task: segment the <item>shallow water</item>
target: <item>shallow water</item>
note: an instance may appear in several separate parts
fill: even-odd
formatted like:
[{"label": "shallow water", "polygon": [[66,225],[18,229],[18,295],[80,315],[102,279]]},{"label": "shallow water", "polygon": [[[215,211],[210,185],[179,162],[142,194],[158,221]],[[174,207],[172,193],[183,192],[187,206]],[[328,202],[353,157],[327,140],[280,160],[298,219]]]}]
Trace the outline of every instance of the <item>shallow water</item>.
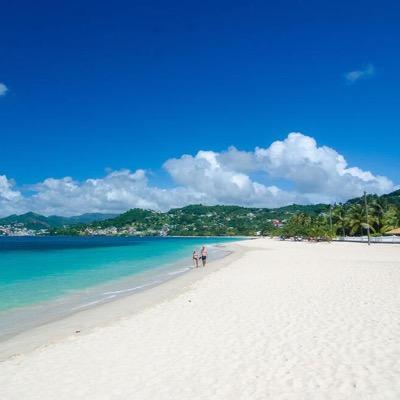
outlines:
[{"label": "shallow water", "polygon": [[44,323],[50,320],[154,286],[185,272],[192,266],[191,254],[194,249],[199,249],[202,244],[210,246],[210,259],[222,257],[225,253],[212,245],[220,244],[237,240],[233,238],[143,238],[129,237],[125,238],[103,237],[12,237],[0,239],[0,339],[9,336],[40,323]]}]

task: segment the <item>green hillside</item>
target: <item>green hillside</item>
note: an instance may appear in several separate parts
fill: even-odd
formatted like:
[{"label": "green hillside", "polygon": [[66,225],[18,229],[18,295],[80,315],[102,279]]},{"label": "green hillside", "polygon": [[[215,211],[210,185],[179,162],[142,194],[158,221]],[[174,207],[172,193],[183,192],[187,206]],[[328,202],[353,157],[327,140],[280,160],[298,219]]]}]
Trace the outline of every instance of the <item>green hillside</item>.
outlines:
[{"label": "green hillside", "polygon": [[21,224],[28,229],[33,229],[33,230],[54,228],[66,225],[71,225],[92,223],[94,221],[98,221],[115,217],[115,214],[88,213],[77,216],[68,217],[56,216],[49,216],[47,217],[33,212],[29,212],[21,215],[14,214],[4,218],[0,218],[0,225],[12,225]]},{"label": "green hillside", "polygon": [[[21,224],[29,229],[47,229],[51,234],[82,235],[166,235],[189,236],[216,235],[249,235],[279,233],[290,235],[322,235],[322,233],[332,235],[360,235],[366,233],[366,219],[364,197],[349,200],[343,204],[334,204],[330,213],[330,205],[325,204],[305,205],[290,205],[274,209],[221,205],[210,206],[198,204],[170,210],[166,212],[138,209],[132,209],[117,216],[104,214],[85,214],[74,217],[44,216],[30,212],[22,215],[12,215],[0,220],[0,225]],[[382,234],[399,225],[400,215],[400,189],[392,193],[381,196],[371,195],[367,196],[370,231],[374,234]]]},{"label": "green hillside", "polygon": [[274,227],[273,222],[287,221],[293,214],[304,212],[314,216],[327,211],[330,207],[322,204],[314,205],[292,205],[274,209],[219,205],[209,206],[199,204],[173,209],[164,213],[139,209],[132,209],[114,218],[90,224],[77,226],[73,228],[56,229],[51,232],[57,234],[120,234],[153,235],[163,234],[181,236],[233,235],[253,235],[270,232]]}]

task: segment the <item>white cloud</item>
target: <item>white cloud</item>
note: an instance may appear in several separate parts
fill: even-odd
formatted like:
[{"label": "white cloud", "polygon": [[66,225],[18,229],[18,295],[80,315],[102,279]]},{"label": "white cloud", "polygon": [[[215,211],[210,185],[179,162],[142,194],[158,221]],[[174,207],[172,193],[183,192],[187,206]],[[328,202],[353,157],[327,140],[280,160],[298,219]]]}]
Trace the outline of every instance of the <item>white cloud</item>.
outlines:
[{"label": "white cloud", "polygon": [[0,215],[8,215],[20,211],[19,203],[23,198],[20,192],[13,189],[15,183],[4,175],[0,175]]},{"label": "white cloud", "polygon": [[5,84],[0,82],[0,96],[4,96],[7,93],[8,89],[6,85]]},{"label": "white cloud", "polygon": [[368,171],[364,171],[356,167],[349,168],[344,157],[333,149],[325,146],[318,147],[314,138],[298,133],[290,133],[284,141],[275,141],[268,149],[257,148],[255,152],[256,158],[263,168],[267,172],[273,177],[285,179],[293,183],[296,192],[300,193],[312,201],[342,201],[362,194],[363,190],[373,193],[382,194],[394,190],[395,186],[389,179],[383,176],[375,175]]},{"label": "white cloud", "polygon": [[345,74],[345,78],[349,83],[353,83],[359,80],[360,79],[371,77],[375,74],[375,69],[373,65],[372,64],[368,64],[362,69],[352,71]]},{"label": "white cloud", "polygon": [[16,191],[13,190],[13,185],[15,184],[4,175],[0,175],[0,200],[9,201],[14,201],[20,197],[21,196],[20,192]]},{"label": "white cloud", "polygon": [[138,170],[134,172],[125,169],[111,172],[101,179],[88,179],[82,182],[78,182],[69,177],[58,179],[49,178],[34,186],[35,193],[31,198],[30,208],[48,214],[57,214],[62,210],[62,215],[74,215],[89,212],[99,212],[116,213],[124,211],[130,208],[140,208],[160,210],[165,210],[171,207],[178,207],[190,203],[205,200],[198,194],[183,188],[164,189],[149,185],[145,170]]},{"label": "white cloud", "polygon": [[[15,183],[4,175],[0,176],[0,215],[33,211],[45,214],[73,215],[89,212],[120,212],[136,207],[163,210],[194,203],[213,204],[233,204],[264,207],[275,207],[293,203],[308,203],[342,201],[362,194],[363,190],[372,193],[387,193],[397,188],[394,183],[387,178],[356,167],[349,167],[344,157],[332,148],[317,145],[314,138],[299,133],[290,133],[285,140],[274,142],[267,148],[258,147],[253,151],[242,151],[232,147],[222,152],[199,150],[196,155],[186,155],[165,161],[164,167],[176,185],[171,188],[162,188],[150,184],[145,170],[131,171],[127,169],[109,172],[102,178],[77,181],[69,177],[60,179],[48,178],[29,187],[32,194],[24,195],[15,188]],[[271,181],[288,181],[294,189],[287,191],[266,182]],[[257,172],[258,180],[254,179],[253,174]]]},{"label": "white cloud", "polygon": [[282,204],[287,204],[300,199],[296,194],[283,191],[274,186],[269,186],[253,181],[250,176],[243,172],[254,168],[254,153],[241,152],[234,148],[230,148],[227,152],[219,153],[211,151],[199,151],[194,157],[189,155],[184,155],[178,159],[171,159],[166,162],[164,166],[176,183],[195,192],[204,193],[209,203],[238,204],[245,205],[271,207]]}]

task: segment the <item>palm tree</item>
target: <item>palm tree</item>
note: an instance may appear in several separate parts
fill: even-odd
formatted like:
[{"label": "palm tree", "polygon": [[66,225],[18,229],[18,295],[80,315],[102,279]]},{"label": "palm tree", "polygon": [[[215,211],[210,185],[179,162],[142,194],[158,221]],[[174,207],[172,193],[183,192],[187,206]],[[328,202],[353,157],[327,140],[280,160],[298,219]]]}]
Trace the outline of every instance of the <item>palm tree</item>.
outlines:
[{"label": "palm tree", "polygon": [[386,199],[382,197],[375,196],[370,204],[372,209],[372,214],[375,218],[378,232],[381,232],[383,216],[388,209],[388,204]]},{"label": "palm tree", "polygon": [[340,225],[342,232],[343,238],[345,235],[346,213],[346,211],[345,207],[341,204],[337,205],[335,205],[332,211],[332,215],[333,223],[336,225]]},{"label": "palm tree", "polygon": [[369,220],[369,225],[366,221],[366,216],[365,207],[361,204],[353,204],[349,209],[346,218],[346,222],[349,227],[351,235],[359,234],[363,234],[363,229],[369,229],[374,232],[373,224],[375,221],[375,217],[372,212],[371,206],[368,206]]},{"label": "palm tree", "polygon": [[389,206],[385,212],[383,214],[381,220],[381,224],[379,230],[380,233],[385,233],[392,229],[396,228],[398,226],[399,222],[397,211],[396,207],[392,206]]},{"label": "palm tree", "polygon": [[298,213],[293,215],[285,225],[283,231],[284,234],[289,237],[300,236],[306,236],[311,225],[312,219],[310,216],[304,213]]},{"label": "palm tree", "polygon": [[304,213],[297,213],[291,217],[291,222],[296,225],[309,225],[311,222],[311,217],[308,215]]}]

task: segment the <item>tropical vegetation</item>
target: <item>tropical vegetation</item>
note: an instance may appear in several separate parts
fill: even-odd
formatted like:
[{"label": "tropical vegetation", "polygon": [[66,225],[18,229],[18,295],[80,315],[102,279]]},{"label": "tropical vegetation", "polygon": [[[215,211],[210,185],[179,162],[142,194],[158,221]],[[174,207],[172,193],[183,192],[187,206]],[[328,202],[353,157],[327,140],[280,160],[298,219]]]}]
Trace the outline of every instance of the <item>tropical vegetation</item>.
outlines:
[{"label": "tropical vegetation", "polygon": [[304,213],[299,213],[291,217],[281,229],[274,232],[283,236],[327,239],[338,236],[359,236],[368,234],[375,235],[383,235],[400,225],[400,190],[387,195],[382,196],[372,195],[351,200],[343,204],[335,204],[329,208],[328,212],[323,212],[317,216],[311,216]]},{"label": "tropical vegetation", "polygon": [[108,216],[100,214],[91,214],[78,217],[45,217],[31,213],[20,216],[10,216],[0,221],[12,225],[13,222],[31,227],[47,228],[46,233],[54,235],[94,235],[185,236],[229,235],[234,236],[273,235],[277,236],[328,240],[336,236],[355,236],[364,235],[369,231],[373,235],[381,235],[400,225],[400,190],[383,196],[367,195],[367,207],[363,197],[350,200],[341,204],[292,205],[273,209],[218,205],[214,206],[192,205],[163,212],[139,209],[133,209],[117,216]]}]

